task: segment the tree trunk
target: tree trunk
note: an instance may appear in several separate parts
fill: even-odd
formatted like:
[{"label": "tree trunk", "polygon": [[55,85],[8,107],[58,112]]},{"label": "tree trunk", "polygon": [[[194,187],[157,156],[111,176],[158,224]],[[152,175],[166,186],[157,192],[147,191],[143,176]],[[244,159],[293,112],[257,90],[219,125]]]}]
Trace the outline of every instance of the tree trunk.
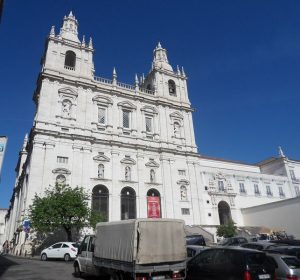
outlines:
[{"label": "tree trunk", "polygon": [[72,242],[72,234],[71,229],[67,228],[65,228],[66,234],[67,234],[67,238],[68,242]]}]

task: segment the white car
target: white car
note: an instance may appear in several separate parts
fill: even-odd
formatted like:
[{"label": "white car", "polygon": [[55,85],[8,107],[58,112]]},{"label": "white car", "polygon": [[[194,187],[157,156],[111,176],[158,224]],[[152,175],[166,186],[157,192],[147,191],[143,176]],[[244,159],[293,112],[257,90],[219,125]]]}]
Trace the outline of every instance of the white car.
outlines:
[{"label": "white car", "polygon": [[63,259],[66,261],[68,261],[76,258],[78,250],[76,246],[76,243],[72,242],[58,242],[60,243],[56,243],[45,249],[41,252],[41,261],[45,261],[49,258],[58,258]]}]

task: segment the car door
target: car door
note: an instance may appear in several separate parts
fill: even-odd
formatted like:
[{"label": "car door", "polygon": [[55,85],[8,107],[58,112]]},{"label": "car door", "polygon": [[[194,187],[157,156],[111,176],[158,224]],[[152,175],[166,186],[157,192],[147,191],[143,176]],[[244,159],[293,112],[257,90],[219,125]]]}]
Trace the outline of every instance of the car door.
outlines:
[{"label": "car door", "polygon": [[65,254],[69,254],[70,256],[70,246],[68,245],[69,244],[63,243],[61,248],[60,250],[60,254],[59,258],[64,258]]},{"label": "car door", "polygon": [[189,261],[187,265],[187,279],[192,280],[214,280],[216,275],[215,275],[213,262],[216,251],[215,249],[207,249],[209,250],[205,250]]},{"label": "car door", "polygon": [[52,244],[52,249],[50,250],[51,252],[51,256],[48,257],[56,258],[60,258],[61,256],[60,257],[61,253],[61,249],[62,243],[57,243],[53,245]]},{"label": "car door", "polygon": [[88,244],[88,247],[86,257],[86,267],[87,273],[92,274],[97,274],[97,272],[96,268],[93,264],[94,246],[94,237],[92,236],[90,236]]}]

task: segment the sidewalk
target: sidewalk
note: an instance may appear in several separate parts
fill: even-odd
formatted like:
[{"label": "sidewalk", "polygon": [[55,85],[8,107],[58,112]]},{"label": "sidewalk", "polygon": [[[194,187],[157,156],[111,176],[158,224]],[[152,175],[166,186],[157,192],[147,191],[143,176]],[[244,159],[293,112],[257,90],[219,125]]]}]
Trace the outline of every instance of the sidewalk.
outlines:
[{"label": "sidewalk", "polygon": [[33,260],[40,260],[40,256],[38,255],[33,256],[33,257],[30,255],[25,256],[23,255],[20,256],[8,253],[9,254],[1,254],[0,257],[10,257],[19,258]]}]

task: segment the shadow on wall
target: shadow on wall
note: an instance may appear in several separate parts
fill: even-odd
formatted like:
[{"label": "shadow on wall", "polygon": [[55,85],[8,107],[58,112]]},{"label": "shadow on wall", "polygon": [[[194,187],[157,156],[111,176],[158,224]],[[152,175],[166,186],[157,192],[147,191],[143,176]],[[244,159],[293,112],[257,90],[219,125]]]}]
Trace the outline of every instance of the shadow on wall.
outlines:
[{"label": "shadow on wall", "polygon": [[14,265],[18,265],[19,264],[15,262],[13,261],[12,261],[4,256],[0,256],[0,280],[1,278],[1,277],[9,267]]}]

